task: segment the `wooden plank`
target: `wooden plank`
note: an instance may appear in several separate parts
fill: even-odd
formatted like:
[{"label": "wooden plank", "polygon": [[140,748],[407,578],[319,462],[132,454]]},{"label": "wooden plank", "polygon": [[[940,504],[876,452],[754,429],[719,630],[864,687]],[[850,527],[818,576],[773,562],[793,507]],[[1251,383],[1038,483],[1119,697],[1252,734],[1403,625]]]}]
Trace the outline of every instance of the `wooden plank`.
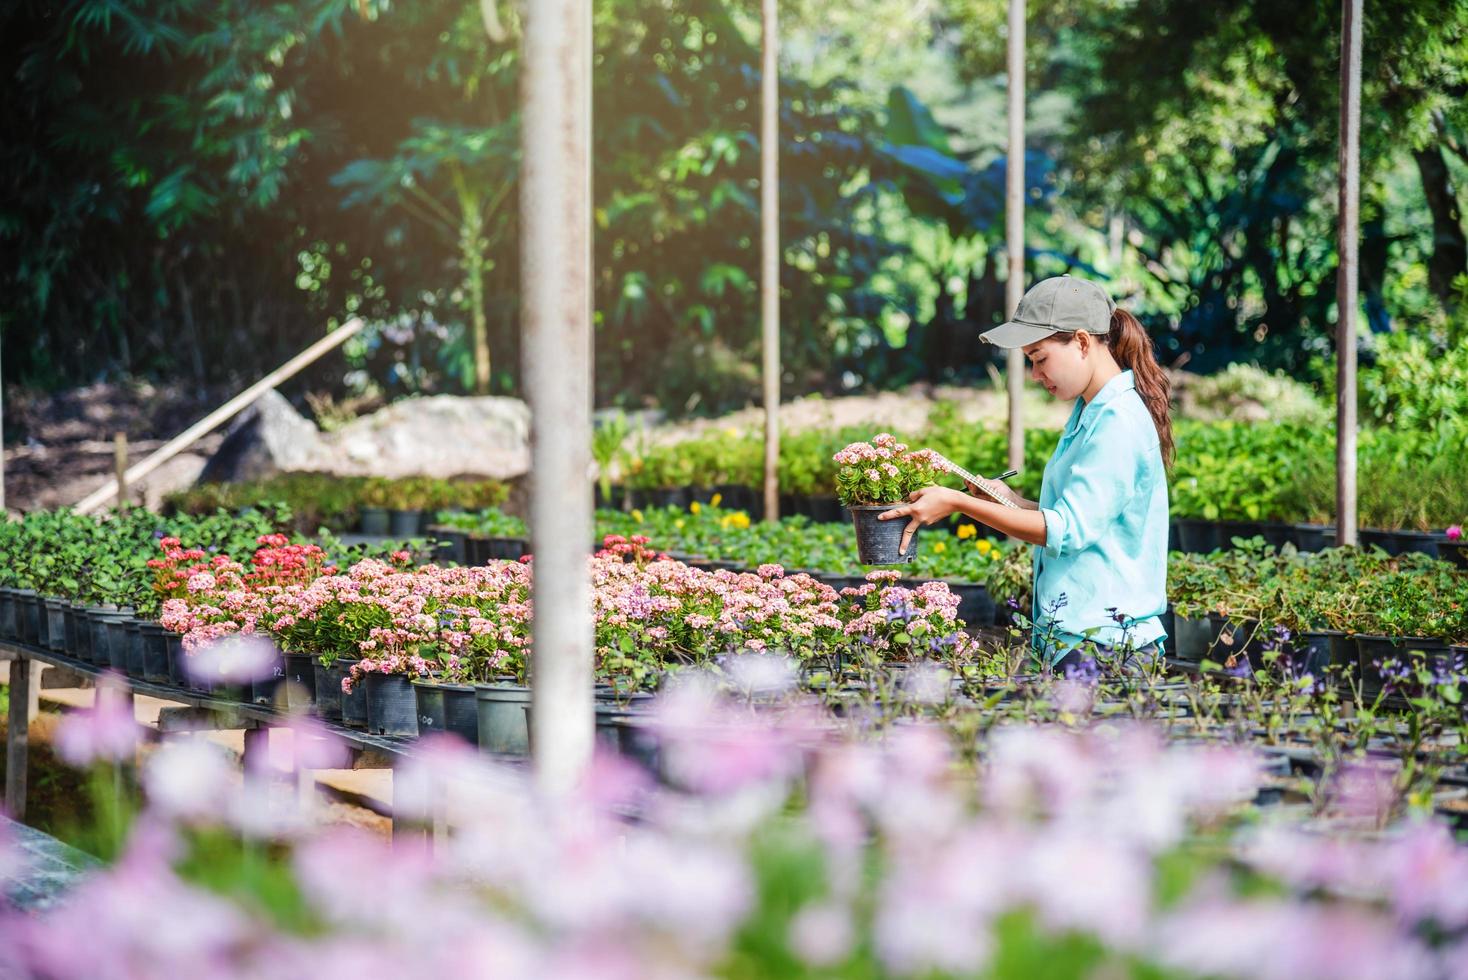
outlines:
[{"label": "wooden plank", "polygon": [[189,706],[160,707],[158,717],[158,730],[163,733],[211,731],[250,730],[261,727],[259,722],[233,713],[208,708]]},{"label": "wooden plank", "polygon": [[7,764],[5,794],[5,804],[8,815],[19,822],[25,818],[28,757],[28,735],[30,716],[30,660],[18,658],[11,661],[9,671],[10,681],[9,692],[10,706],[7,739]]}]

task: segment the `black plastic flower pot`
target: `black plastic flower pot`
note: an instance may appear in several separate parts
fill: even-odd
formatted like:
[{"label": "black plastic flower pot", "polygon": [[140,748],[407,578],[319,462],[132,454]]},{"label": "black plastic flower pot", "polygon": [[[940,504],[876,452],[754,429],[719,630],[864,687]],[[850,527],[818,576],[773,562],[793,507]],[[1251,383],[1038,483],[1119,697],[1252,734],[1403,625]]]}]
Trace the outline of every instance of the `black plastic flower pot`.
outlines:
[{"label": "black plastic flower pot", "polygon": [[103,607],[93,607],[87,611],[87,629],[90,634],[90,640],[87,650],[87,661],[95,665],[105,667],[110,665],[109,644],[109,634],[107,628],[107,618],[117,610]]},{"label": "black plastic flower pot", "polygon": [[12,641],[19,639],[19,632],[16,613],[16,604],[14,590],[9,588],[0,589],[0,639]]},{"label": "black plastic flower pot", "polygon": [[417,536],[421,530],[421,510],[411,510],[393,509],[388,512],[389,520],[389,534],[394,537],[404,538]]},{"label": "black plastic flower pot", "polygon": [[833,496],[812,496],[810,500],[810,515],[813,521],[824,523],[841,523],[844,519],[843,509],[838,499]]},{"label": "black plastic flower pot", "polygon": [[105,622],[107,637],[108,660],[106,666],[120,673],[126,673],[130,641],[127,628],[130,617],[122,613],[106,616]]},{"label": "black plastic flower pot", "polygon": [[1279,549],[1293,540],[1293,530],[1291,525],[1280,522],[1261,522],[1260,526],[1261,532],[1266,541],[1272,548]]},{"label": "black plastic flower pot", "polygon": [[1439,543],[1440,557],[1452,563],[1461,569],[1468,569],[1468,542],[1462,541],[1450,541],[1444,540]]},{"label": "black plastic flower pot", "polygon": [[317,714],[325,721],[342,721],[342,695],[341,684],[343,673],[337,668],[335,663],[329,666],[317,660],[313,665],[315,697]]},{"label": "black plastic flower pot", "polygon": [[92,663],[94,655],[93,650],[94,633],[92,625],[92,614],[95,608],[79,604],[74,610],[75,626],[75,645],[72,655],[86,663]]},{"label": "black plastic flower pot", "polygon": [[1174,622],[1176,633],[1174,646],[1176,658],[1182,662],[1197,663],[1209,656],[1209,649],[1212,637],[1210,623],[1206,618],[1193,620],[1174,613]]},{"label": "black plastic flower pot", "polygon": [[66,603],[62,600],[52,597],[43,598],[47,637],[45,646],[55,652],[65,652],[66,648],[65,635],[65,611]]},{"label": "black plastic flower pot", "polygon": [[1231,547],[1234,538],[1249,539],[1264,536],[1264,528],[1260,521],[1223,521],[1218,524],[1222,547]]},{"label": "black plastic flower pot", "polygon": [[143,679],[143,656],[142,622],[130,616],[126,623],[127,646],[126,659],[126,671],[129,677]]},{"label": "black plastic flower pot", "polygon": [[[341,709],[342,723],[350,727],[366,729],[367,723],[367,705],[365,684],[359,682],[354,684],[350,692],[341,687]],[[349,675],[351,667],[357,663],[358,659],[343,660],[339,658],[333,665],[333,671],[341,670],[336,682],[340,686]]]},{"label": "black plastic flower pot", "polygon": [[1167,656],[1176,656],[1176,624],[1175,615],[1172,605],[1168,604],[1159,618],[1166,635],[1163,642],[1164,651]]},{"label": "black plastic flower pot", "polygon": [[165,631],[164,637],[168,674],[168,682],[174,686],[182,688],[186,688],[188,684],[184,652],[182,646],[182,635],[171,631]]},{"label": "black plastic flower pot", "polygon": [[446,733],[455,735],[472,745],[477,745],[479,737],[477,700],[474,686],[449,684],[428,680],[419,680],[412,683],[417,701],[418,731],[420,736],[435,733]]},{"label": "black plastic flower pot", "polygon": [[992,625],[995,620],[996,606],[986,587],[982,584],[950,580],[944,580],[951,591],[959,597],[957,616],[965,625],[971,627]]},{"label": "black plastic flower pot", "polygon": [[283,655],[277,653],[270,665],[268,675],[250,680],[248,687],[248,695],[251,703],[261,706],[275,706],[281,686],[285,680],[286,670]]},{"label": "black plastic flower pot", "polygon": [[1290,539],[1299,551],[1308,552],[1318,552],[1335,545],[1336,530],[1334,526],[1305,523],[1291,525]]},{"label": "black plastic flower pot", "polygon": [[850,507],[857,540],[858,560],[863,565],[889,565],[910,563],[916,557],[918,533],[914,533],[906,551],[902,550],[902,538],[909,521],[901,518],[885,521],[879,520],[878,515],[903,505],[899,504],[882,504],[878,505],[854,505]]},{"label": "black plastic flower pot", "polygon": [[380,507],[362,507],[359,512],[361,533],[370,536],[388,536],[390,528],[390,521],[388,509]]},{"label": "black plastic flower pot", "polygon": [[18,637],[22,643],[37,646],[41,645],[41,614],[43,607],[39,604],[37,593],[32,590],[25,589],[14,591],[17,620]]},{"label": "black plastic flower pot", "polygon": [[1206,554],[1219,548],[1222,540],[1218,523],[1198,518],[1179,518],[1177,522],[1179,541],[1179,550],[1187,553]]},{"label": "black plastic flower pot", "polygon": [[80,659],[80,643],[78,635],[77,617],[78,613],[77,607],[68,602],[63,604],[62,612],[64,641],[59,651],[66,655]]},{"label": "black plastic flower pot", "polygon": [[467,536],[464,532],[448,528],[429,528],[428,533],[440,540],[441,544],[435,557],[440,562],[459,564],[466,564],[466,556],[465,541]]},{"label": "black plastic flower pot", "polygon": [[1210,648],[1209,659],[1222,663],[1240,656],[1246,657],[1253,668],[1262,667],[1261,652],[1261,643],[1256,641],[1263,639],[1257,620],[1231,619],[1211,612],[1207,617],[1210,631]]},{"label": "black plastic flower pot", "polygon": [[488,558],[492,560],[518,560],[528,552],[529,544],[527,540],[520,538],[490,538],[485,539]]},{"label": "black plastic flower pot", "polygon": [[530,687],[508,684],[504,685],[476,685],[476,703],[478,718],[479,748],[491,754],[524,756],[529,751],[529,729],[526,709],[530,703]]},{"label": "black plastic flower pot", "polygon": [[366,727],[370,733],[382,735],[405,736],[417,736],[419,732],[417,717],[416,697],[410,676],[402,674],[383,674],[374,672],[366,674],[362,684],[366,705]]},{"label": "black plastic flower pot", "polygon": [[1327,668],[1334,664],[1337,645],[1334,634],[1326,632],[1306,632],[1295,637],[1290,649],[1291,667],[1296,674],[1310,674],[1318,678],[1323,676]]},{"label": "black plastic flower pot", "polygon": [[140,628],[142,643],[142,676],[144,680],[155,683],[169,683],[170,677],[167,643],[168,632],[158,623],[144,622]]},{"label": "black plastic flower pot", "polygon": [[34,644],[38,647],[45,649],[50,649],[49,628],[49,616],[45,597],[37,594],[32,601],[36,611],[35,625],[36,629]]},{"label": "black plastic flower pot", "polygon": [[310,709],[316,702],[316,682],[315,659],[311,654],[286,653],[284,657],[285,669],[285,704],[288,709],[294,711],[302,711]]}]

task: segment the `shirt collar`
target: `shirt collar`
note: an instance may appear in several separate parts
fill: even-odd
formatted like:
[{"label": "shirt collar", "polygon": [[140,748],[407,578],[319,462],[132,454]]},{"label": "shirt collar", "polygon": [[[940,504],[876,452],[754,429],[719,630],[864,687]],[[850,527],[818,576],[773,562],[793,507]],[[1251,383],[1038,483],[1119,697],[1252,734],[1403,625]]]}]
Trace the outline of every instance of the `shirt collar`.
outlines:
[{"label": "shirt collar", "polygon": [[1078,397],[1072,416],[1076,429],[1088,426],[1095,418],[1099,412],[1100,407],[1116,397],[1135,388],[1134,375],[1131,370],[1124,370],[1104,384],[1088,404]]}]

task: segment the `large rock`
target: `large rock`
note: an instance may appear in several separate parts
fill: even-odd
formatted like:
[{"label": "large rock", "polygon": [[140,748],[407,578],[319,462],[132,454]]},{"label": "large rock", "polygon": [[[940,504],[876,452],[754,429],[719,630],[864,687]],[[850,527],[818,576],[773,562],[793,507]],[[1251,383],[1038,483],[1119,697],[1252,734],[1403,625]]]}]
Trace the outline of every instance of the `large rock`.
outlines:
[{"label": "large rock", "polygon": [[205,466],[199,478],[201,482],[223,482],[261,479],[282,471],[319,469],[329,452],[316,425],[304,417],[276,390],[268,390],[238,417],[226,432],[224,440]]},{"label": "large rock", "polygon": [[507,480],[527,473],[530,463],[530,411],[522,400],[505,397],[464,397],[441,395],[400,401],[350,423],[325,437],[335,463],[330,471],[346,475],[377,475],[391,477],[422,475],[437,477],[473,476]]},{"label": "large rock", "polygon": [[529,408],[516,398],[437,396],[400,401],[324,435],[277,393],[271,390],[237,421],[201,475],[201,481],[257,479],[288,470],[348,475],[459,477],[468,476],[509,480],[529,470]]}]

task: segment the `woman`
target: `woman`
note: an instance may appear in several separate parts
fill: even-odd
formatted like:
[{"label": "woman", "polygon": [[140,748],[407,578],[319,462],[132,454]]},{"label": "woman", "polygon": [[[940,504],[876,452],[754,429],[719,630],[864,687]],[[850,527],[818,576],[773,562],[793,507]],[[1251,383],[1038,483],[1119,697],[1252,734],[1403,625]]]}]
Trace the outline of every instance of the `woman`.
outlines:
[{"label": "woman", "polygon": [[903,545],[920,525],[934,524],[957,511],[1034,546],[1032,639],[1040,663],[1061,669],[1080,662],[1088,639],[1101,655],[1132,665],[1157,659],[1165,633],[1160,618],[1166,607],[1168,499],[1165,467],[1171,465],[1174,449],[1169,412],[1169,382],[1155,359],[1151,340],[1133,315],[1117,308],[1098,284],[1063,275],[1037,283],[1024,295],[1012,320],[981,335],[984,340],[1002,348],[1021,348],[1032,366],[1032,377],[1056,397],[1077,402],[1056,449],[1045,467],[1039,502],[1008,492],[1020,510],[944,487],[927,487],[912,494],[909,503],[880,515],[883,520],[909,518]]}]

